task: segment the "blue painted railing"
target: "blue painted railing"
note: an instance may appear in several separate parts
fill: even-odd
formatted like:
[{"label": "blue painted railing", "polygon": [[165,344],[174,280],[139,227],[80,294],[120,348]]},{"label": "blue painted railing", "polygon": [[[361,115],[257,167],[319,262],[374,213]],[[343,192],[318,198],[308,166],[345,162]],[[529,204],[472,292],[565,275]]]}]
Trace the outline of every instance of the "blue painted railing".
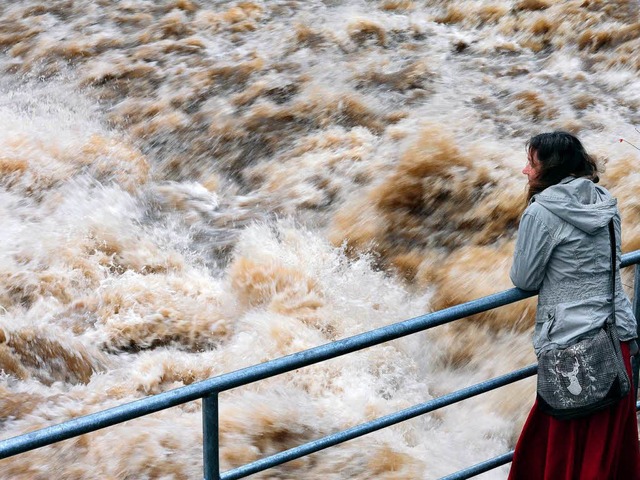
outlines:
[{"label": "blue painted railing", "polygon": [[[219,468],[218,393],[327,360],[461,319],[534,296],[538,293],[513,288],[483,298],[424,315],[270,361],[225,374],[106,410],[80,417],[52,426],[0,441],[0,459],[12,456],[143,416],[202,398],[204,475],[205,480],[228,480],[239,479],[315,452],[401,422],[534,375],[536,371],[535,364],[499,377],[471,386],[401,411],[310,442],[222,473]],[[448,476],[442,480],[459,480],[469,478],[510,462],[514,452],[508,452],[499,456]],[[640,249],[622,256],[622,267],[635,265],[634,311],[640,319]],[[637,386],[638,365],[634,365],[634,379]]]}]

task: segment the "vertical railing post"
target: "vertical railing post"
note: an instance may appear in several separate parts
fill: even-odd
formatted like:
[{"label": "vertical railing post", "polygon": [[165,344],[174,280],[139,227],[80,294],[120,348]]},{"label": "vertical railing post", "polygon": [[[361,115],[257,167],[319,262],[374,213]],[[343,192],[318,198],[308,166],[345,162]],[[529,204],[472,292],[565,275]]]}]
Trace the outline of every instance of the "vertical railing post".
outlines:
[{"label": "vertical railing post", "polygon": [[[634,286],[633,309],[634,314],[638,324],[637,328],[638,340],[637,340],[640,344],[640,264],[636,264],[634,268]],[[632,358],[632,369],[636,403],[638,399],[638,383],[640,367],[640,352]]]},{"label": "vertical railing post", "polygon": [[215,392],[203,398],[202,405],[203,437],[203,454],[204,476],[204,480],[220,480],[219,451],[219,425],[218,402],[218,392]]}]

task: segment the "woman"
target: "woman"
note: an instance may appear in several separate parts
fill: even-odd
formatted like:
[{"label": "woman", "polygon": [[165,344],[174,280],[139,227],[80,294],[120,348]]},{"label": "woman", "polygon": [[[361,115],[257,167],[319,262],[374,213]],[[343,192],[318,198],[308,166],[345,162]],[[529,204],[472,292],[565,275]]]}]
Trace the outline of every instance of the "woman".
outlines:
[{"label": "woman", "polygon": [[[599,186],[597,166],[576,137],[566,132],[553,132],[536,135],[527,143],[528,161],[523,172],[529,179],[528,194],[529,205],[522,216],[510,275],[514,285],[525,290],[539,290],[533,342],[536,354],[550,347],[569,345],[579,336],[603,325],[611,309],[607,299],[610,295],[610,245],[608,224],[613,217],[616,236],[618,270],[620,260],[620,219],[616,201],[607,190]],[[616,404],[580,419],[560,420],[542,413],[535,402],[516,445],[509,480],[603,480],[607,479],[640,480],[640,455],[634,397],[632,392]],[[630,355],[637,329],[630,303],[622,289],[617,270],[616,293],[616,323],[628,374],[631,379]]]}]

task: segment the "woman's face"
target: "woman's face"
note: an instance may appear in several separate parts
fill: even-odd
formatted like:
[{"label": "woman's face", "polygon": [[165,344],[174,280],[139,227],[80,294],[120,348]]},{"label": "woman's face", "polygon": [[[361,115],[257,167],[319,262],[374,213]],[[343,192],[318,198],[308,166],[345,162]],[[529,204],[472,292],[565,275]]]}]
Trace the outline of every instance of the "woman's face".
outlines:
[{"label": "woman's face", "polygon": [[522,171],[528,178],[529,183],[532,183],[537,177],[539,175],[540,165],[537,155],[537,152],[534,150],[529,150],[528,158],[526,165]]}]

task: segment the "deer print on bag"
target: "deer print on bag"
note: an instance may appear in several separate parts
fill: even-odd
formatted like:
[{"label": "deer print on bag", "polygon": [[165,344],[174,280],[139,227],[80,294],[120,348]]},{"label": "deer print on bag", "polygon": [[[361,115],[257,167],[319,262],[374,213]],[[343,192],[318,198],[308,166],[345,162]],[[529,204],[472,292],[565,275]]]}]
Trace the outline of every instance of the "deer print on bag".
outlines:
[{"label": "deer print on bag", "polygon": [[578,374],[580,366],[578,361],[579,360],[575,359],[574,366],[572,371],[567,373],[559,372],[564,378],[568,378],[570,383],[567,388],[570,393],[574,395],[578,395],[582,392],[582,388],[578,380],[577,374]]}]

